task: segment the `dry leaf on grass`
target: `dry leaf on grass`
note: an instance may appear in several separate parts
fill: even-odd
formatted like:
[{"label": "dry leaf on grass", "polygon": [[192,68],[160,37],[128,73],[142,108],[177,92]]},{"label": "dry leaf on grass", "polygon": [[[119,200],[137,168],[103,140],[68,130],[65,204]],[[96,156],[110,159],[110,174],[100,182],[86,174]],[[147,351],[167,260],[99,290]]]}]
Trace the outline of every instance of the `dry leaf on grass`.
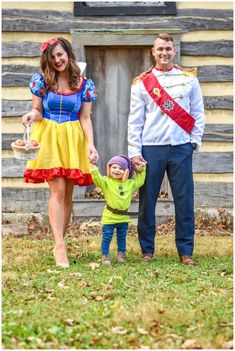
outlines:
[{"label": "dry leaf on grass", "polygon": [[79,272],[73,272],[75,273],[70,273],[69,276],[78,277],[82,277],[82,274]]},{"label": "dry leaf on grass", "polygon": [[150,333],[146,330],[142,328],[137,328],[138,333],[143,334],[141,335],[146,335]]},{"label": "dry leaf on grass", "polygon": [[196,344],[196,340],[194,339],[189,339],[185,341],[184,341],[182,345],[181,344],[181,349],[202,349],[202,347],[200,347],[200,346]]},{"label": "dry leaf on grass", "polygon": [[101,296],[96,296],[94,297],[95,301],[99,301],[97,302],[102,301],[105,299]]},{"label": "dry leaf on grass", "polygon": [[234,344],[233,340],[231,340],[224,343],[224,348],[227,349],[233,349],[233,344]]},{"label": "dry leaf on grass", "polygon": [[94,270],[99,267],[100,267],[100,264],[96,262],[92,262],[90,263],[89,264],[90,268],[93,270]]},{"label": "dry leaf on grass", "polygon": [[54,270],[48,269],[47,272],[49,273],[58,274],[62,272],[60,271]]},{"label": "dry leaf on grass", "polygon": [[61,289],[67,289],[70,287],[66,286],[65,285],[65,280],[63,279],[56,285]]},{"label": "dry leaf on grass", "polygon": [[124,328],[121,326],[115,326],[117,327],[112,327],[112,333],[117,334],[123,335],[127,334],[128,330]]},{"label": "dry leaf on grass", "polygon": [[71,319],[66,319],[65,318],[64,323],[70,326],[73,326],[75,324],[75,320]]}]

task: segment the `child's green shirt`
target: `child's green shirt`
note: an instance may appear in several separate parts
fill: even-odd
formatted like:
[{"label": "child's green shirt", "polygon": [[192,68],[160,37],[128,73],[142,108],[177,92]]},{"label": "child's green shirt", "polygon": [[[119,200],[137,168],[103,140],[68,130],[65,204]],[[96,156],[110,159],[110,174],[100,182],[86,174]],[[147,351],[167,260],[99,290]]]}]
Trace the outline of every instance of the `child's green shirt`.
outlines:
[{"label": "child's green shirt", "polygon": [[[97,167],[92,169],[91,174],[95,185],[101,189],[104,195],[107,205],[115,209],[121,210],[125,210],[129,209],[131,202],[131,197],[132,193],[144,184],[146,173],[146,165],[141,173],[135,173],[135,177],[132,179],[128,179],[123,182],[120,180],[105,176],[101,175]],[[103,224],[112,224],[125,222],[129,223],[131,218],[127,215],[114,214],[105,207],[102,215],[101,222]]]}]

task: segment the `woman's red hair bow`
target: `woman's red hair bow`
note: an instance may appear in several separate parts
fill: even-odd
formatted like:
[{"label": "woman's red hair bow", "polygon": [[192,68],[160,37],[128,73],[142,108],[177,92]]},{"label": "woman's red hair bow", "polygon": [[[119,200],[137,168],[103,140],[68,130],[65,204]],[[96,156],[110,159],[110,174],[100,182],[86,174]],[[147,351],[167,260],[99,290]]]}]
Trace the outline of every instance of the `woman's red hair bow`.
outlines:
[{"label": "woman's red hair bow", "polygon": [[58,37],[54,37],[49,40],[45,42],[40,45],[39,49],[41,53],[45,51],[47,49],[48,45],[52,45],[58,41],[59,41]]}]

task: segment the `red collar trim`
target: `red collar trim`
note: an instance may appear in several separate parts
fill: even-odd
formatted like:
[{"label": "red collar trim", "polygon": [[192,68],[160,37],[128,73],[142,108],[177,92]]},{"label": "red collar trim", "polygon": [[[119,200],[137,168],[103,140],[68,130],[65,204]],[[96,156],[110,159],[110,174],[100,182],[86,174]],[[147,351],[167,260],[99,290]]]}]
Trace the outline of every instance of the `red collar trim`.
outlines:
[{"label": "red collar trim", "polygon": [[76,94],[79,92],[80,92],[84,85],[85,81],[84,77],[81,76],[82,80],[82,81],[78,89],[75,91],[63,92],[65,93],[61,92],[57,91],[58,90],[53,90],[56,94],[61,95],[66,95],[64,96]]},{"label": "red collar trim", "polygon": [[161,68],[163,67],[159,67],[155,66],[154,68],[159,71],[165,71],[163,72],[167,71],[171,71],[174,67],[173,65],[169,67],[166,69]]}]

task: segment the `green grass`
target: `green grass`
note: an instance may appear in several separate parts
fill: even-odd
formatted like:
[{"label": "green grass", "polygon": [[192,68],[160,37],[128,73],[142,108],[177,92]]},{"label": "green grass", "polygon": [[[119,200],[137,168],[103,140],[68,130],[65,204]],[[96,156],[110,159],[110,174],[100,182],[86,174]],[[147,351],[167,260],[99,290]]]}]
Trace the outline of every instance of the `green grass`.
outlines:
[{"label": "green grass", "polygon": [[53,241],[47,238],[38,239],[9,237],[3,240],[2,307],[2,340],[4,348],[13,349],[132,349],[138,348],[165,349],[179,349],[184,347],[186,341],[192,346],[188,348],[223,349],[233,337],[232,319],[233,306],[232,285],[232,236],[197,236],[195,242],[195,258],[198,263],[196,267],[190,267],[180,264],[176,252],[173,235],[159,235],[156,240],[156,256],[151,263],[141,263],[137,236],[128,236],[128,253],[125,265],[118,265],[115,261],[116,242],[112,243],[111,251],[113,263],[111,267],[101,266],[100,261],[100,235],[67,238],[70,263],[70,269],[55,268],[52,255]]}]

